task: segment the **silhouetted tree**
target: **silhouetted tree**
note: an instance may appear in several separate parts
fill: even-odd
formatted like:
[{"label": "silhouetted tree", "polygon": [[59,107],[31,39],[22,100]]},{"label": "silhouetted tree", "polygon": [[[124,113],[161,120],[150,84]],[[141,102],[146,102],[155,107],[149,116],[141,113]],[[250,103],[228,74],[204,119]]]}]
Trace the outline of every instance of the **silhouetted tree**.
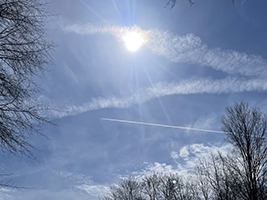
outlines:
[{"label": "silhouetted tree", "polygon": [[237,180],[235,172],[234,174],[231,167],[229,169],[228,157],[231,155],[224,156],[219,152],[217,153],[210,153],[209,157],[201,158],[196,165],[195,170],[196,180],[198,187],[202,194],[204,199],[209,200],[207,199],[224,200],[231,200],[238,199],[238,190],[235,188],[241,186]]},{"label": "silhouetted tree", "polygon": [[46,68],[46,65],[51,63],[51,52],[53,46],[46,37],[45,30],[45,25],[48,14],[46,9],[46,5],[36,0],[1,0],[0,3],[0,145],[3,151],[6,150],[14,154],[23,154],[32,158],[33,156],[30,151],[32,146],[28,141],[29,137],[34,133],[40,133],[40,125],[50,121],[42,114],[46,107],[38,103],[38,93],[41,89],[36,83],[36,78],[42,74]]},{"label": "silhouetted tree", "polygon": [[147,175],[142,179],[141,188],[142,186],[142,191],[144,195],[145,199],[154,200],[160,199],[160,195],[161,195],[159,188],[161,187],[162,182],[160,178],[159,179],[160,175],[161,174],[155,173],[151,175]]},{"label": "silhouetted tree", "polygon": [[[171,6],[171,10],[176,4],[177,2],[178,4],[178,0],[168,0],[167,3],[166,7],[167,6],[171,5],[169,6]],[[186,0],[189,2],[190,6],[194,5],[194,4],[193,0]],[[232,0],[232,3],[234,3],[234,0]]]},{"label": "silhouetted tree", "polygon": [[196,185],[188,178],[183,177],[177,174],[163,174],[163,175],[159,177],[162,183],[160,188],[159,189],[159,190],[161,194],[161,199],[170,200],[195,200],[199,199],[198,196],[198,192],[196,188]]},{"label": "silhouetted tree", "polygon": [[[169,6],[170,4],[171,8],[172,9],[176,4],[177,2],[178,4],[178,0],[168,0],[166,6]],[[194,5],[193,1],[191,0],[187,0],[190,4],[191,6]]]},{"label": "silhouetted tree", "polygon": [[194,181],[197,186],[197,188],[204,200],[208,200],[211,198],[213,191],[209,179],[210,173],[207,167],[208,166],[209,166],[208,162],[206,158],[200,158],[198,162],[196,164],[193,172],[194,176]]},{"label": "silhouetted tree", "polygon": [[102,200],[143,200],[142,195],[140,184],[135,177],[129,177],[125,179],[121,179],[117,185],[114,185],[116,184],[110,186],[109,194],[106,195],[102,197],[99,198]]},{"label": "silhouetted tree", "polygon": [[109,194],[105,195],[99,199],[104,200],[134,200],[132,199],[139,200],[200,200],[197,189],[196,185],[188,179],[183,178],[177,174],[166,174],[152,173],[154,174],[147,175],[143,178],[138,180],[135,178],[131,177],[124,179],[120,180],[118,184],[111,185],[109,190]]},{"label": "silhouetted tree", "polygon": [[257,108],[249,108],[247,103],[241,102],[242,103],[237,103],[232,107],[226,107],[226,115],[222,117],[222,129],[225,133],[229,142],[235,147],[234,153],[236,153],[234,165],[229,161],[229,167],[231,167],[236,174],[240,174],[244,186],[241,190],[246,191],[243,198],[251,200],[266,199],[267,167],[267,145],[266,141],[267,129],[267,117],[261,113],[261,111]]}]

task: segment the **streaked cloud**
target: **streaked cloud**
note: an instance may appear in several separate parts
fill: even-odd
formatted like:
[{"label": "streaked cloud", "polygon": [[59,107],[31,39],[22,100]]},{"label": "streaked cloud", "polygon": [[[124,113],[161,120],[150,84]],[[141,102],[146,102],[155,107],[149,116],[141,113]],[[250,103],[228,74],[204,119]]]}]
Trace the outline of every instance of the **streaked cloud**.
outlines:
[{"label": "streaked cloud", "polygon": [[[198,120],[193,123],[186,124],[185,126],[190,127],[198,127],[200,129],[207,129],[205,130],[210,129],[215,129],[213,128],[217,126],[214,124],[218,121],[218,117],[215,113],[211,113],[207,116],[201,116]],[[187,134],[191,133],[189,132],[191,131],[187,130]]]},{"label": "streaked cloud", "polygon": [[152,53],[166,57],[169,61],[190,64],[197,64],[203,66],[209,66],[216,70],[219,70],[231,74],[241,74],[247,76],[257,76],[266,77],[267,73],[267,61],[259,55],[247,54],[243,52],[239,52],[234,50],[224,50],[220,48],[210,48],[205,44],[203,44],[201,38],[191,33],[183,36],[173,34],[167,31],[153,29],[146,31],[137,26],[129,27],[124,27],[105,25],[96,25],[88,23],[90,24],[78,24],[63,26],[61,26],[64,31],[80,34],[92,35],[91,34],[107,33],[111,34],[121,42],[123,37],[128,31],[134,30],[140,32],[147,41],[147,46],[152,52]]},{"label": "streaked cloud", "polygon": [[224,79],[218,80],[214,80],[210,78],[203,78],[199,79],[195,78],[187,80],[183,80],[179,82],[174,82],[170,83],[166,82],[161,82],[154,85],[154,87],[149,87],[141,89],[132,93],[131,95],[118,97],[112,96],[105,98],[99,97],[87,102],[82,105],[74,106],[76,105],[71,105],[60,108],[61,112],[53,112],[54,117],[62,117],[70,115],[73,115],[93,110],[101,109],[106,108],[127,108],[135,104],[140,103],[144,103],[148,101],[157,97],[162,97],[168,95],[177,95],[200,94],[206,93],[213,94],[220,94],[242,92],[248,92],[255,91],[262,92],[267,91],[267,79],[240,79],[233,77],[229,77]]},{"label": "streaked cloud", "polygon": [[64,31],[69,32],[73,32],[79,34],[85,35],[100,34],[98,33],[103,34],[107,33],[112,35],[117,39],[122,42],[123,42],[123,37],[129,32],[134,31],[140,33],[140,34],[143,38],[145,43],[147,42],[149,37],[150,31],[146,31],[141,29],[139,26],[127,27],[114,26],[106,25],[96,25],[89,23],[87,24],[76,24],[64,26],[62,24],[61,27]]},{"label": "streaked cloud", "polygon": [[231,74],[241,74],[247,76],[257,76],[266,77],[267,72],[266,68],[267,66],[267,62],[260,55],[256,55],[243,53],[233,50],[224,50],[220,48],[210,48],[205,44],[202,43],[201,39],[193,34],[188,34],[184,36],[175,35],[168,32],[161,31],[157,30],[152,30],[150,35],[150,39],[147,45],[150,50],[155,54],[164,56],[171,61],[175,62],[193,64],[197,64],[203,66],[209,66],[216,70],[219,70]]},{"label": "streaked cloud", "polygon": [[102,185],[96,184],[92,181],[91,177],[89,177],[83,174],[78,174],[70,172],[60,171],[54,171],[54,173],[58,176],[63,178],[67,180],[69,184],[68,188],[65,188],[76,192],[74,191],[85,193],[91,196],[96,198],[104,194],[108,191],[108,187],[106,185]]}]

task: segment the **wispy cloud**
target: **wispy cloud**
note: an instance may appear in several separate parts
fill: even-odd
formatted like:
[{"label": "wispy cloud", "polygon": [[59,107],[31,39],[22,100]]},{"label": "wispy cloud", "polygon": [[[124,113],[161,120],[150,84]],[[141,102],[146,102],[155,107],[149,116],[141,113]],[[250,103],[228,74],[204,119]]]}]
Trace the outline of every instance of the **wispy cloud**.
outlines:
[{"label": "wispy cloud", "polygon": [[35,199],[41,200],[54,199],[70,199],[89,200],[87,199],[94,200],[99,200],[98,196],[93,196],[87,193],[83,194],[83,193],[71,190],[60,190],[60,191],[41,189],[24,190],[6,189],[1,189],[0,192],[0,199],[3,200],[16,200]]},{"label": "wispy cloud", "polygon": [[267,62],[261,56],[257,55],[250,55],[245,53],[241,53],[234,50],[223,50],[220,48],[210,48],[206,45],[202,43],[201,39],[193,34],[188,34],[184,36],[175,35],[168,32],[161,31],[157,30],[152,30],[150,36],[151,37],[147,45],[151,50],[155,54],[164,56],[168,59],[173,62],[187,63],[192,64],[197,64],[203,66],[209,66],[216,70],[219,70],[231,74],[241,74],[247,76],[257,76],[266,77],[267,71]]},{"label": "wispy cloud", "polygon": [[126,108],[131,106],[137,103],[144,103],[148,101],[157,97],[162,97],[168,95],[176,95],[199,94],[208,93],[213,94],[234,93],[239,92],[260,91],[267,91],[267,79],[257,79],[243,80],[232,77],[229,77],[224,79],[218,80],[214,80],[209,78],[195,79],[184,80],[177,83],[175,82],[172,83],[162,82],[156,84],[152,87],[144,88],[137,91],[128,96],[123,96],[119,97],[111,96],[107,98],[97,97],[99,98],[94,98],[90,101],[78,106],[73,105],[60,108],[61,112],[55,112],[52,114],[58,117],[62,117],[70,115],[74,115],[88,111],[106,108]]},{"label": "wispy cloud", "polygon": [[70,32],[74,32],[78,34],[85,34],[89,35],[92,34],[107,33],[111,34],[121,42],[124,35],[131,30],[135,30],[141,33],[145,39],[148,48],[155,54],[165,56],[169,60],[173,62],[196,64],[203,66],[209,66],[216,70],[219,70],[231,74],[241,74],[247,76],[257,76],[266,77],[267,73],[267,61],[259,55],[252,55],[232,50],[224,50],[220,48],[210,48],[205,44],[202,43],[201,38],[196,36],[193,34],[189,34],[182,36],[173,34],[167,31],[164,31],[153,29],[146,31],[137,26],[131,27],[124,27],[104,25],[101,26],[88,23],[90,24],[77,24],[65,26],[61,26],[63,30]]},{"label": "wispy cloud", "polygon": [[[211,130],[215,128],[213,127],[216,127],[215,123],[218,121],[217,117],[218,117],[215,113],[211,113],[207,116],[200,116],[200,118],[196,121],[194,123],[190,123],[185,125],[187,127],[198,127],[200,129],[207,129]],[[190,134],[190,130],[187,130],[187,134]]]},{"label": "wispy cloud", "polygon": [[89,23],[87,24],[80,24],[66,25],[68,26],[61,25],[61,27],[64,31],[69,32],[73,32],[79,34],[85,35],[100,34],[105,34],[107,33],[112,35],[117,39],[120,41],[123,41],[123,37],[129,32],[132,31],[136,31],[140,33],[145,40],[146,42],[151,31],[146,31],[141,29],[139,26],[127,27],[114,26],[106,25],[97,25]]},{"label": "wispy cloud", "polygon": [[69,184],[69,188],[66,189],[68,189],[85,193],[97,198],[98,197],[106,193],[108,189],[109,188],[105,185],[102,185],[96,184],[92,181],[91,177],[89,177],[83,174],[78,174],[70,172],[60,171],[54,171],[54,173],[58,176],[63,178],[67,180]]}]

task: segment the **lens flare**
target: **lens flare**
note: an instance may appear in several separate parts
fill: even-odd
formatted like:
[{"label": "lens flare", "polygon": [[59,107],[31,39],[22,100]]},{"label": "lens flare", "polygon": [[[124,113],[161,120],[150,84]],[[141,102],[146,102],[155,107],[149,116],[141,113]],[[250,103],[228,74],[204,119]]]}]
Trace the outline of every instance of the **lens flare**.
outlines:
[{"label": "lens flare", "polygon": [[133,31],[132,32],[128,32],[123,38],[123,42],[124,41],[126,46],[129,50],[133,52],[133,51],[137,51],[144,43],[144,39],[142,37],[140,33]]}]

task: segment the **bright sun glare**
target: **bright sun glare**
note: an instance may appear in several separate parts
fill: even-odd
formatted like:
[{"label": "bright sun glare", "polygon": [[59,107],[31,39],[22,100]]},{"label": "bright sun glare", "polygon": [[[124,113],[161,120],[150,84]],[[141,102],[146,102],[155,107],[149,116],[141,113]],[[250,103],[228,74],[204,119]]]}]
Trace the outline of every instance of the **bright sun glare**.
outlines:
[{"label": "bright sun glare", "polygon": [[123,38],[124,42],[125,42],[126,46],[129,50],[133,52],[133,51],[137,51],[143,44],[144,43],[144,39],[142,37],[140,33],[136,32],[130,32],[126,34]]}]

